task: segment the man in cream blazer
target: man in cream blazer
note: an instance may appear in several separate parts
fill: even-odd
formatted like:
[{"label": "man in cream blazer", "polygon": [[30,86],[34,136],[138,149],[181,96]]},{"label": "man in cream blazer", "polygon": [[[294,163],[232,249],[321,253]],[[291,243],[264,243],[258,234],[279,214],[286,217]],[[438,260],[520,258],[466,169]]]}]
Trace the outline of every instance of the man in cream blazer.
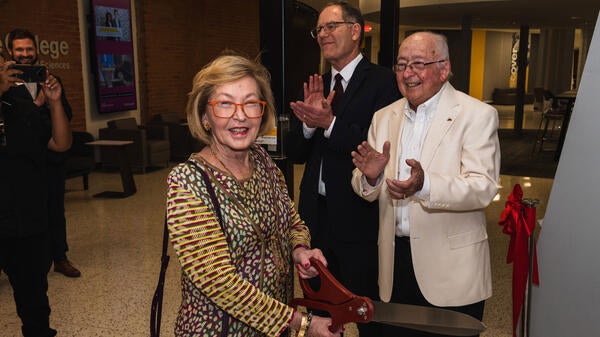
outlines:
[{"label": "man in cream blazer", "polygon": [[[352,185],[355,192],[368,201],[379,201],[379,293],[383,301],[429,305],[461,311],[482,319],[484,300],[491,296],[491,273],[488,240],[484,210],[497,193],[500,161],[500,151],[497,133],[498,122],[497,111],[492,107],[454,89],[447,81],[451,73],[445,37],[429,32],[420,32],[407,37],[400,46],[398,62],[395,68],[398,85],[404,97],[375,113],[369,130],[368,142],[363,142],[352,154],[356,168],[353,172]],[[407,277],[404,266],[398,266],[399,256],[398,244],[406,241],[408,262],[413,262]],[[404,300],[402,293],[412,278],[416,295],[424,300]],[[475,310],[460,308],[476,304]]]}]

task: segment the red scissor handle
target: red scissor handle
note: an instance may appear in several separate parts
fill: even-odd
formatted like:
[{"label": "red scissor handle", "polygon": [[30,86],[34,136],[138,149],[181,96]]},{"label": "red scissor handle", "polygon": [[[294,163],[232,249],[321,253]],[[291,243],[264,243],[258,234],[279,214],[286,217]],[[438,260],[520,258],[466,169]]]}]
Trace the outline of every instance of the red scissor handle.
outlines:
[{"label": "red scissor handle", "polygon": [[311,265],[315,267],[319,273],[320,283],[320,288],[316,291],[312,289],[307,279],[300,279],[300,284],[304,294],[305,298],[296,298],[292,300],[292,305],[297,306],[304,306],[308,308],[326,311],[330,314],[332,320],[332,324],[329,328],[331,332],[339,331],[343,324],[351,322],[364,323],[371,322],[373,315],[373,307],[371,301],[368,297],[357,296],[351,292],[340,283],[333,276],[321,262],[314,258],[310,258]]}]

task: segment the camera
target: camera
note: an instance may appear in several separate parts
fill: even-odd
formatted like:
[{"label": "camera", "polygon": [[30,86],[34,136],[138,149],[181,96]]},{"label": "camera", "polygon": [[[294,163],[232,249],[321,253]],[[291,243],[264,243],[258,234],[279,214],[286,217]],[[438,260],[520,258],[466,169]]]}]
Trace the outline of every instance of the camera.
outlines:
[{"label": "camera", "polygon": [[27,83],[32,83],[43,82],[46,80],[46,76],[47,70],[45,66],[36,65],[20,64],[11,64],[8,69],[17,69],[23,72],[20,74],[16,74],[15,76],[20,79]]}]

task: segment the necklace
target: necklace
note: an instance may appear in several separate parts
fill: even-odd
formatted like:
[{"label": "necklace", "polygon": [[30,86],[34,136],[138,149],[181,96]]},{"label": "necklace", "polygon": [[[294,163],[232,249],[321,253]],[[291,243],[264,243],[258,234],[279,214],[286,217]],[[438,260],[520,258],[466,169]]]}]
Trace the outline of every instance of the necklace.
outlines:
[{"label": "necklace", "polygon": [[[233,179],[238,186],[240,187],[241,195],[244,200],[246,199],[246,192],[247,190],[243,183],[238,180],[238,179],[233,173],[224,163],[219,157],[214,150],[213,146],[209,146],[210,152],[211,154],[225,170]],[[253,172],[252,162],[250,159],[250,171]]]}]

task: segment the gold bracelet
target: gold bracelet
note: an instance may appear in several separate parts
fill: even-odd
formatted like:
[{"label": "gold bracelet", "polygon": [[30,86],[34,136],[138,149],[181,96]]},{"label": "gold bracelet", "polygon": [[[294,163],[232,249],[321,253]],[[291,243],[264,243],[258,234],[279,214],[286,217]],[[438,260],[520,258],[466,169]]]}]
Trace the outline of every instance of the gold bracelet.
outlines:
[{"label": "gold bracelet", "polygon": [[306,313],[302,313],[302,315],[300,327],[297,333],[296,337],[304,337],[308,327],[308,317]]},{"label": "gold bracelet", "polygon": [[307,317],[306,327],[306,331],[305,336],[307,337],[309,336],[308,332],[310,328],[312,320],[312,316],[313,316],[311,311],[309,311]]}]

